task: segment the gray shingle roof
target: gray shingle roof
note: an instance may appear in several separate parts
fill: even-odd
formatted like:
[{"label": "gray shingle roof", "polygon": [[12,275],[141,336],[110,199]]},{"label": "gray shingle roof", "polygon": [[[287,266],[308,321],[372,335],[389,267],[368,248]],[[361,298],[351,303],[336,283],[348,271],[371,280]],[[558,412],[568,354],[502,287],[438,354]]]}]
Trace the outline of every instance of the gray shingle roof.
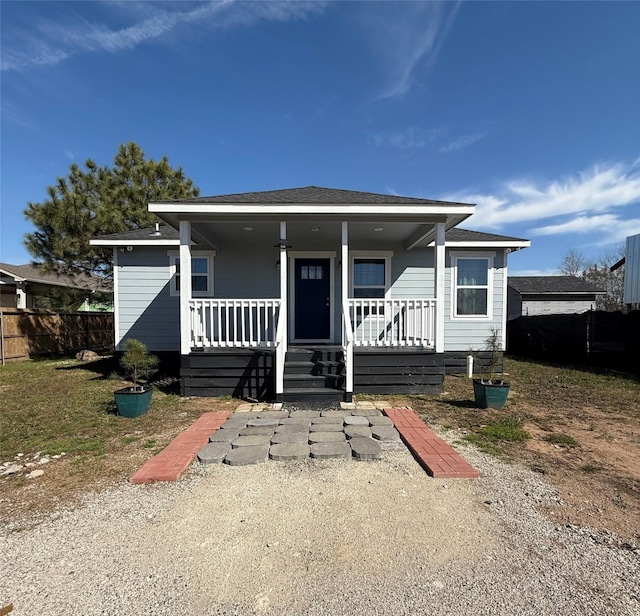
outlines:
[{"label": "gray shingle roof", "polygon": [[157,203],[188,203],[195,204],[199,203],[250,204],[315,204],[319,205],[328,204],[369,204],[446,205],[459,204],[451,202],[357,191],[311,186],[306,187],[212,196],[162,201]]},{"label": "gray shingle roof", "polygon": [[466,242],[506,241],[528,241],[526,239],[489,233],[481,232],[465,229],[455,227],[446,232],[445,241]]},{"label": "gray shingle roof", "polygon": [[517,291],[522,294],[552,294],[565,293],[569,294],[584,293],[592,294],[605,293],[605,290],[591,283],[580,278],[569,276],[508,276],[508,285]]},{"label": "gray shingle roof", "polygon": [[60,275],[43,271],[39,266],[32,264],[17,265],[0,263],[0,270],[18,278],[26,280],[27,282],[47,284],[77,289],[94,290],[104,292],[112,292],[113,289],[111,281],[105,280],[97,276],[91,276],[87,274],[81,274],[73,276]]},{"label": "gray shingle roof", "polygon": [[159,225],[159,234],[156,232],[155,227],[151,227],[118,233],[100,235],[93,239],[107,240],[111,239],[116,240],[156,240],[158,241],[179,239],[179,231],[168,225]]}]

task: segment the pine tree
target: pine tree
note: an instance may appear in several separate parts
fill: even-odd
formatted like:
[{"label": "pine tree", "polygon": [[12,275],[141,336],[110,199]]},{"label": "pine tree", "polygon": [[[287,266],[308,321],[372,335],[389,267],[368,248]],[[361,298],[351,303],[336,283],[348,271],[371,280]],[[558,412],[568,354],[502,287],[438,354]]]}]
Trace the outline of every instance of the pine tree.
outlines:
[{"label": "pine tree", "polygon": [[166,156],[157,161],[145,158],[143,150],[135,142],[119,145],[112,167],[99,166],[91,159],[87,160],[84,169],[72,163],[67,177],[59,177],[54,185],[47,187],[47,199],[38,203],[28,203],[24,214],[37,229],[25,236],[25,245],[35,261],[47,270],[62,274],[92,273],[107,277],[112,275],[112,250],[89,246],[90,238],[99,235],[129,231],[153,225],[158,219],[146,209],[150,201],[185,198],[198,196],[199,190],[180,168],[172,168]]}]

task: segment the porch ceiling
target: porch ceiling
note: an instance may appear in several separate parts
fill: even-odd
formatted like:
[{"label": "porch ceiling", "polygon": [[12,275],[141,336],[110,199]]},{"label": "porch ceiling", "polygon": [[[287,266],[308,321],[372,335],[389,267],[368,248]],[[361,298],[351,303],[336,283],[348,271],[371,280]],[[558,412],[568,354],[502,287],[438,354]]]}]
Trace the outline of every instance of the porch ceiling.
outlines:
[{"label": "porch ceiling", "polygon": [[[425,236],[419,245],[424,245],[433,238],[435,223],[401,222],[391,222],[382,221],[353,222],[349,223],[349,244],[360,248],[385,244],[403,243],[406,249],[410,249],[415,241]],[[255,221],[248,218],[240,222],[217,221],[213,222],[192,222],[193,234],[205,239],[212,245],[217,247],[249,242],[253,244],[268,245],[277,243],[280,234],[279,223]],[[309,219],[302,222],[287,222],[287,243],[295,250],[308,250],[331,249],[341,244],[341,222]]]}]

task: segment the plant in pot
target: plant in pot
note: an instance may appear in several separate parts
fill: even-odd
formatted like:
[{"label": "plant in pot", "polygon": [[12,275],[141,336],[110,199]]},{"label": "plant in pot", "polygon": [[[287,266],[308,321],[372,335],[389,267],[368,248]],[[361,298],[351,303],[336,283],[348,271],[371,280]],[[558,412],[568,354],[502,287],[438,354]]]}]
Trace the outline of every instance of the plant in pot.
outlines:
[{"label": "plant in pot", "polygon": [[128,377],[133,382],[133,386],[126,387],[114,392],[115,400],[119,415],[132,418],[141,416],[147,412],[151,402],[152,388],[146,381],[155,369],[158,362],[157,358],[149,353],[144,343],[136,339],[127,339],[125,350],[120,362]]},{"label": "plant in pot", "polygon": [[498,377],[498,369],[502,360],[502,352],[501,337],[499,329],[491,327],[490,334],[486,339],[484,348],[488,353],[488,361],[487,365],[488,373],[488,378],[479,377],[473,380],[475,403],[478,408],[489,408],[501,410],[505,406],[511,385]]}]

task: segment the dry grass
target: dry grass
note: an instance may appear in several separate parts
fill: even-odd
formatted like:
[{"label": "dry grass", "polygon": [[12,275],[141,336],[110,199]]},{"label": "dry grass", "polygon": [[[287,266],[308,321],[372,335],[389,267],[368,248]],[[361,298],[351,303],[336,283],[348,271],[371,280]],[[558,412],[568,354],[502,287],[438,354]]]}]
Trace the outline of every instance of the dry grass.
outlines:
[{"label": "dry grass", "polygon": [[[109,357],[89,364],[67,359],[11,363],[0,369],[0,462],[13,461],[19,453],[23,462],[29,460],[37,463],[36,454],[49,455],[51,462],[36,467],[45,471],[44,475],[35,479],[25,479],[26,472],[0,478],[0,517],[7,519],[21,513],[47,511],[57,504],[74,499],[87,490],[98,490],[114,481],[124,480],[149,458],[158,452],[205,411],[233,409],[233,402],[215,399],[185,400],[169,392],[176,387],[168,378],[155,389],[150,411],[142,417],[134,419],[121,418],[115,412],[112,392],[126,385],[115,373],[117,366]],[[58,459],[50,458],[63,452],[65,456]]]}]

